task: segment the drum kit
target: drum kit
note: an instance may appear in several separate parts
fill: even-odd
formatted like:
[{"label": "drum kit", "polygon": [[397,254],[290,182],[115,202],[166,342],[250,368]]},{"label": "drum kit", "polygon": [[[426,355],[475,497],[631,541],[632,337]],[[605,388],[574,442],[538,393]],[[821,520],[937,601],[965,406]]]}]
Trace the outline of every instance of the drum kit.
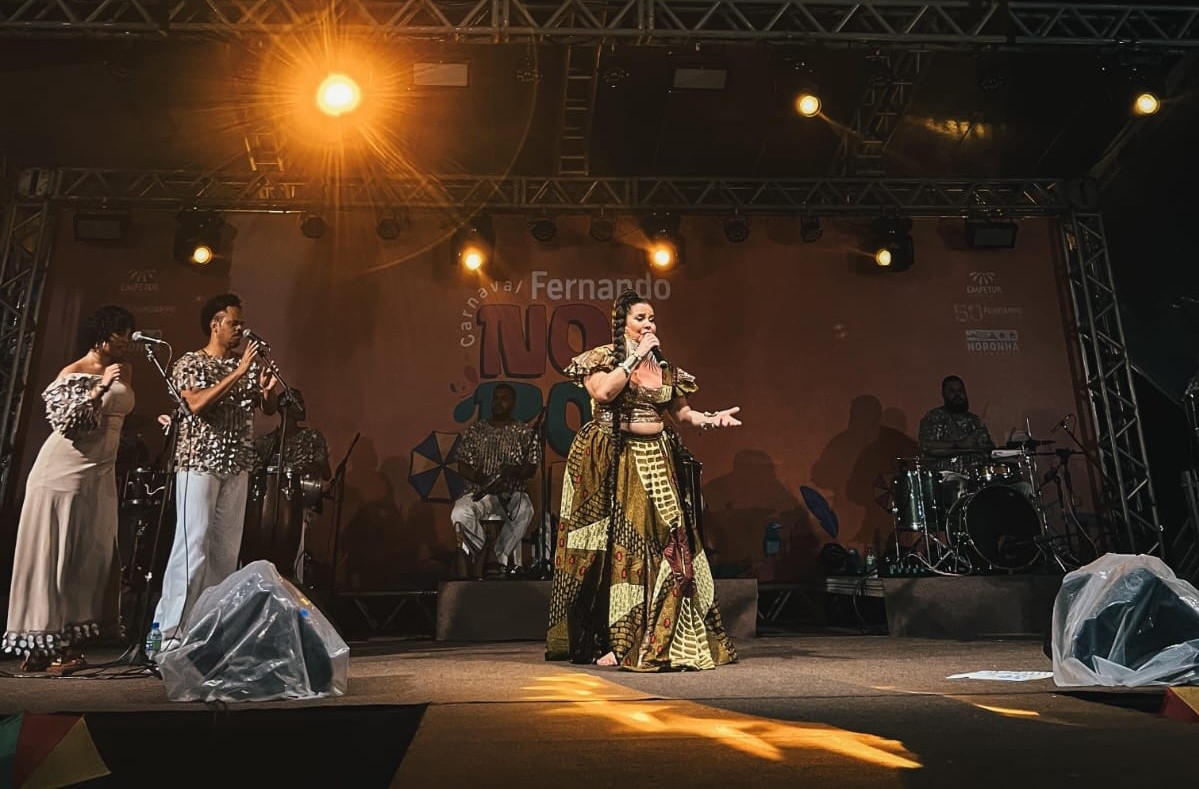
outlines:
[{"label": "drum kit", "polygon": [[[1037,448],[1054,442],[1030,439],[970,455],[960,450],[926,452],[922,456],[897,459],[890,493],[891,509],[895,522],[895,552],[891,565],[895,574],[931,572],[952,575],[1021,571],[1030,568],[1042,555],[1047,525],[1038,482]],[[915,536],[904,545],[900,535]]]}]

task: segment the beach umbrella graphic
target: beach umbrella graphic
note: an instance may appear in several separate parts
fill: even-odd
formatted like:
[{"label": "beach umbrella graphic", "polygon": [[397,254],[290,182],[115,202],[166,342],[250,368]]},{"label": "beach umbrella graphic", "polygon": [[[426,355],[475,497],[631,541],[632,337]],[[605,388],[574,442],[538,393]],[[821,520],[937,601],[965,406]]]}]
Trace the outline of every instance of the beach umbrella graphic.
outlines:
[{"label": "beach umbrella graphic", "polygon": [[409,482],[418,493],[423,501],[444,502],[453,502],[461,495],[465,487],[465,482],[454,467],[457,449],[461,436],[457,433],[447,433],[433,431],[411,450]]},{"label": "beach umbrella graphic", "polygon": [[72,714],[37,714],[23,712],[0,719],[0,787],[63,787],[110,775],[110,771],[99,754],[83,716]]}]

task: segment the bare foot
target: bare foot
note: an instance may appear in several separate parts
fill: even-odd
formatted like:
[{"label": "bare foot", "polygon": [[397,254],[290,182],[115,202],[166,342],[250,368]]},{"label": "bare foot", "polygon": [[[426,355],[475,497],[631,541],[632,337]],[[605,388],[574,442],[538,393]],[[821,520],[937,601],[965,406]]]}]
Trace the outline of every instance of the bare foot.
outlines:
[{"label": "bare foot", "polygon": [[614,653],[610,651],[596,661],[596,665],[601,666],[615,666],[617,663]]}]

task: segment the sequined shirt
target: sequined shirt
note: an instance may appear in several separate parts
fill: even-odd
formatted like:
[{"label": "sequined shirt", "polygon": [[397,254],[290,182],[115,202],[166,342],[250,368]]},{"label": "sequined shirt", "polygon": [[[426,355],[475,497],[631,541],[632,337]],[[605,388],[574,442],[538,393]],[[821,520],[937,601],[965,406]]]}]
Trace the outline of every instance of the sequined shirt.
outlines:
[{"label": "sequined shirt", "polygon": [[[314,466],[319,468],[328,462],[328,449],[326,440],[320,431],[312,427],[301,427],[288,431],[283,456],[283,465],[290,468],[307,469]],[[276,465],[280,428],[276,429],[255,439],[254,446],[259,468]]]},{"label": "sequined shirt", "polygon": [[[958,413],[950,411],[941,406],[928,411],[921,420],[919,428],[919,444],[922,452],[928,452],[932,443],[955,443],[963,450],[962,455],[986,453],[995,447],[988,430],[979,416],[971,412]],[[933,459],[932,466],[950,470],[954,465],[948,458]]]},{"label": "sequined shirt", "polygon": [[[623,422],[660,422],[671,400],[679,396],[689,396],[697,392],[699,388],[694,376],[684,370],[669,364],[662,372],[662,386],[646,387],[630,381],[621,396],[608,403],[600,403],[592,399],[593,420],[610,425],[614,413],[620,411]],[[587,376],[597,372],[611,372],[617,365],[614,346],[610,344],[591,349],[573,358],[563,372],[578,384],[583,386]]]},{"label": "sequined shirt", "polygon": [[[496,426],[482,419],[468,427],[458,445],[456,455],[459,463],[468,465],[483,476],[483,483],[466,480],[465,495],[475,494],[500,473],[501,469],[540,463],[541,448],[536,436],[529,426],[522,422],[515,420]],[[528,480],[509,476],[490,491],[503,495],[525,491]]]},{"label": "sequined shirt", "polygon": [[[226,394],[199,414],[190,414],[180,422],[175,458],[177,469],[205,472],[224,478],[251,470],[255,467],[256,457],[253,442],[253,416],[263,400],[257,383],[262,366],[255,360],[246,374],[239,378]],[[203,390],[216,385],[237,368],[240,357],[217,358],[203,351],[193,351],[182,355],[172,368],[172,380],[179,389]]]},{"label": "sequined shirt", "polygon": [[62,377],[50,385],[42,394],[45,403],[46,415],[52,429],[71,440],[75,440],[98,428],[102,412],[101,402],[91,396],[102,379],[99,375],[76,373]]}]

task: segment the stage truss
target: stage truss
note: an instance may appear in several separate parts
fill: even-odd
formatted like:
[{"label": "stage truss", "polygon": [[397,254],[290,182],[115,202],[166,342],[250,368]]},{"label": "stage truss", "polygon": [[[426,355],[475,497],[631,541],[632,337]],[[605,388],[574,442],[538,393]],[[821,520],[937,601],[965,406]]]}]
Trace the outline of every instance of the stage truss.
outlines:
[{"label": "stage truss", "polygon": [[1122,552],[1151,554],[1166,559],[1162,526],[1159,520],[1143,430],[1109,257],[1102,218],[1098,213],[1074,212],[1061,221],[1061,237],[1072,306],[1072,328],[1080,355],[1102,469],[1110,514],[1119,518],[1124,528]]},{"label": "stage truss", "polygon": [[927,2],[830,0],[551,0],[207,0],[168,3],[156,0],[0,0],[0,35],[215,37],[291,34],[312,27],[335,27],[339,35],[394,39],[428,39],[467,42],[536,42],[669,44],[703,42],[879,43],[927,46],[1059,46],[1135,44],[1139,48],[1178,48],[1199,46],[1199,6],[1173,6],[1148,3],[994,2],[983,0],[932,0]]},{"label": "stage truss", "polygon": [[1126,526],[1130,550],[1163,555],[1162,539],[1136,398],[1100,215],[1076,210],[1089,202],[1087,184],[1050,179],[957,180],[865,178],[789,179],[714,178],[511,178],[483,176],[325,180],[272,173],[208,173],[123,171],[76,168],[26,171],[20,179],[22,189],[8,209],[1,240],[4,360],[0,374],[0,444],[4,472],[0,479],[0,500],[6,495],[43,286],[50,258],[56,211],[80,207],[130,211],[174,211],[194,207],[226,211],[307,211],[328,207],[333,196],[341,210],[430,209],[455,211],[465,216],[478,211],[590,214],[655,210],[718,214],[744,213],[866,217],[887,214],[917,217],[1059,217],[1073,311],[1073,332],[1081,355],[1094,428],[1105,474],[1113,500],[1106,503]]}]

